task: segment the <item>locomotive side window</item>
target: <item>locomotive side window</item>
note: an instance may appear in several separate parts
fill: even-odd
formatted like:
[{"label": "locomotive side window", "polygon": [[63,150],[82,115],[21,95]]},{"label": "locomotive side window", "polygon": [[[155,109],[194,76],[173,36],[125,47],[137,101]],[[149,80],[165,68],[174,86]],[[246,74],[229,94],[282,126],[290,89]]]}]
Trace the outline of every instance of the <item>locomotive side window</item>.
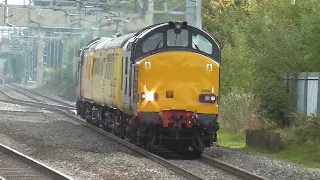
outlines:
[{"label": "locomotive side window", "polygon": [[206,53],[208,54],[212,54],[213,47],[211,43],[203,36],[197,33],[193,33],[192,36],[192,46],[193,48]]},{"label": "locomotive side window", "polygon": [[155,50],[156,49],[161,48],[163,45],[163,34],[161,33],[156,33],[154,34],[144,41],[142,45],[142,50],[144,53]]},{"label": "locomotive side window", "polygon": [[125,74],[128,74],[128,57],[126,57],[125,60]]},{"label": "locomotive side window", "polygon": [[[122,62],[121,65],[121,71],[123,74],[123,56],[121,62]],[[121,90],[123,90],[123,82],[121,82]]]},{"label": "locomotive side window", "polygon": [[174,29],[168,29],[167,34],[167,46],[171,47],[174,46],[187,47],[188,45],[188,30],[184,29],[182,29],[181,33],[178,34],[174,32]]}]

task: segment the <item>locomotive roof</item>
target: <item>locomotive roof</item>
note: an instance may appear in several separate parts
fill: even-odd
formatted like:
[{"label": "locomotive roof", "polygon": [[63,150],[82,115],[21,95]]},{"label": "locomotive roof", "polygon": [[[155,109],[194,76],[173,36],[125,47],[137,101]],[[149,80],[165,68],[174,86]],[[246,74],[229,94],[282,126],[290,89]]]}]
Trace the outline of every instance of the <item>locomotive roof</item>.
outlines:
[{"label": "locomotive roof", "polygon": [[101,41],[95,46],[95,50],[103,49],[104,46],[114,38],[109,37],[107,38],[105,38]]},{"label": "locomotive roof", "polygon": [[[84,50],[88,50],[91,51],[104,49],[111,48],[120,48],[124,46],[127,41],[131,42],[137,40],[137,42],[138,42],[143,39],[143,37],[155,30],[164,26],[171,25],[169,24],[173,22],[166,22],[164,23],[154,24],[150,26],[143,28],[136,32],[127,34],[117,37],[118,36],[107,37],[103,37],[97,38],[93,40],[87,44]],[[210,37],[214,42],[217,46],[219,49],[219,46],[213,38],[206,32],[190,24],[187,24],[187,26],[190,26],[197,29]]]},{"label": "locomotive roof", "polygon": [[89,46],[89,50],[95,50],[96,48],[95,47],[101,42],[109,38],[105,37],[101,37],[101,38],[93,43],[92,44],[90,48]]},{"label": "locomotive roof", "polygon": [[99,37],[95,39],[94,39],[85,45],[85,46],[84,50],[88,50],[91,46],[105,38],[107,37]]},{"label": "locomotive roof", "polygon": [[127,35],[120,36],[116,38],[115,38],[105,45],[104,48],[111,48],[122,47],[127,40],[134,36],[135,33],[131,33],[129,34],[125,34]]}]

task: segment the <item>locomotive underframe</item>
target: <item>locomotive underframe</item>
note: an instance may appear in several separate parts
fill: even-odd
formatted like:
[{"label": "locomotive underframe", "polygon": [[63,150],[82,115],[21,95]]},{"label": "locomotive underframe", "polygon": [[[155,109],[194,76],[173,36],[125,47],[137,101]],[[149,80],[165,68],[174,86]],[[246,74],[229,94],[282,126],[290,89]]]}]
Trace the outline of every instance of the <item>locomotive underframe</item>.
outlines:
[{"label": "locomotive underframe", "polygon": [[[79,115],[89,123],[91,123],[123,139],[126,138],[132,143],[138,145],[151,152],[156,151],[157,148],[162,147],[169,149],[173,149],[192,156],[192,157],[200,155],[203,151],[205,147],[210,147],[213,142],[217,142],[217,132],[219,129],[219,125],[216,120],[216,115],[209,115],[209,117],[215,117],[214,119],[208,120],[208,114],[202,114],[195,116],[192,112],[184,111],[164,111],[160,113],[155,113],[151,112],[147,113],[138,113],[138,116],[133,117],[123,113],[117,109],[111,108],[103,105],[99,105],[92,101],[86,100],[79,100],[77,103],[77,114]],[[205,115],[207,118],[203,118]]]}]

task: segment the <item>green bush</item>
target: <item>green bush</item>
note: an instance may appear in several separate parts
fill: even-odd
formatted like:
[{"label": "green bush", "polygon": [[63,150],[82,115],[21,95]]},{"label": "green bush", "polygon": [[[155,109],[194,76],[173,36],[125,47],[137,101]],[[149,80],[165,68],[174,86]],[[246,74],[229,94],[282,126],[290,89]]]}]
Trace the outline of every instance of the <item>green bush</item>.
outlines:
[{"label": "green bush", "polygon": [[219,111],[219,121],[224,128],[228,131],[234,133],[243,133],[247,129],[260,129],[262,124],[259,120],[259,115],[258,111],[259,105],[259,101],[255,98],[253,94],[246,93],[242,92],[231,92],[222,96],[220,100]]},{"label": "green bush", "polygon": [[290,126],[286,127],[283,129],[278,129],[275,131],[280,133],[284,144],[286,148],[294,148],[295,146],[308,145],[312,145],[320,143],[320,114],[316,115],[308,116],[303,115],[298,112],[295,112],[290,116],[292,124]]}]

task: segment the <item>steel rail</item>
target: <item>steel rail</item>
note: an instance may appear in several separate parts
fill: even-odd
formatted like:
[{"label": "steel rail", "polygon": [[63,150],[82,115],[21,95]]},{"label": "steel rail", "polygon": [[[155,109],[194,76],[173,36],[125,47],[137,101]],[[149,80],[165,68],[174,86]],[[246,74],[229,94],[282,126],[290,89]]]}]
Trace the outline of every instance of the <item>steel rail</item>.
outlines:
[{"label": "steel rail", "polygon": [[257,175],[244,170],[231,165],[221,161],[213,158],[206,155],[201,155],[200,160],[201,161],[211,166],[217,167],[218,168],[235,175],[238,177],[240,177],[249,180],[266,180],[266,179]]},{"label": "steel rail", "polygon": [[[60,107],[53,106],[50,104],[41,103],[35,102],[31,102],[21,101],[16,99],[9,96],[11,100],[0,100],[1,101],[3,102],[16,104],[25,106],[29,106],[37,108],[41,108],[49,111],[57,113],[63,116],[71,119],[102,134],[115,141],[140,154],[154,161],[175,172],[189,179],[194,180],[202,180],[204,179],[200,177],[164,159],[139,147],[132,144],[103,130],[88,123],[81,119],[77,116],[68,111],[65,110]],[[20,93],[24,95],[23,91]]]},{"label": "steel rail", "polygon": [[[64,106],[71,107],[75,108],[75,106],[70,105],[70,104],[57,99],[46,96],[42,94],[29,89],[25,88],[12,84],[6,86],[9,87],[10,89],[10,87],[18,92],[21,92],[19,93],[23,94],[31,99],[33,99],[37,101],[39,101],[39,99],[37,99],[24,92],[20,91],[21,89],[25,90],[31,93],[44,98],[49,99],[49,100]],[[20,90],[18,90],[19,88]],[[13,87],[15,88],[12,88]]]},{"label": "steel rail", "polygon": [[[0,152],[1,152],[21,162],[29,165],[38,171],[51,178],[57,180],[70,180],[71,178],[66,175],[43,164],[36,160],[32,159],[32,158],[17,151],[7,146],[0,143]],[[1,180],[4,177],[0,177]]]},{"label": "steel rail", "polygon": [[[71,106],[70,104],[62,102],[58,100],[51,98],[48,97],[33,91],[28,89],[24,89],[24,90],[28,90],[27,91],[42,97],[48,99],[57,103],[62,104],[64,103],[64,105],[60,105],[52,104],[51,105],[56,107],[69,109],[71,110],[75,110],[75,106]],[[22,87],[20,87],[12,85],[7,85],[5,86],[21,94],[40,104],[49,104],[44,102],[43,102],[40,100],[18,89],[22,89]],[[13,98],[9,96],[7,96],[12,100],[18,100]],[[25,102],[31,102],[29,101],[20,100],[18,101]],[[3,93],[5,93],[4,91]]]}]

